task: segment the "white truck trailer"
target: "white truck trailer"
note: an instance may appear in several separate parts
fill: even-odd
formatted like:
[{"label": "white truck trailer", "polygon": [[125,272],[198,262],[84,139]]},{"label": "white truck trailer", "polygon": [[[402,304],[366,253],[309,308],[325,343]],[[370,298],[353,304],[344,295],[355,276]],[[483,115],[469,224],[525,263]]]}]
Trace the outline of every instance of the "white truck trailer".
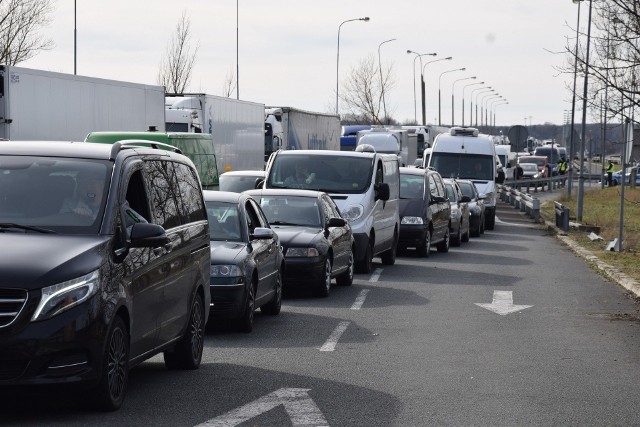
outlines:
[{"label": "white truck trailer", "polygon": [[212,135],[220,173],[233,170],[264,170],[264,104],[245,101],[205,94],[193,94],[167,94],[165,100],[166,128],[168,132],[183,132],[206,133]]},{"label": "white truck trailer", "polygon": [[280,149],[289,150],[297,149],[340,150],[341,124],[338,115],[306,111],[290,107],[266,107],[264,112],[265,132],[265,160],[271,153]]},{"label": "white truck trailer", "polygon": [[144,131],[152,127],[163,132],[165,126],[164,103],[164,87],[111,80],[24,68],[5,65],[0,65],[0,138],[12,140],[60,140],[83,141],[87,134],[93,131]]}]

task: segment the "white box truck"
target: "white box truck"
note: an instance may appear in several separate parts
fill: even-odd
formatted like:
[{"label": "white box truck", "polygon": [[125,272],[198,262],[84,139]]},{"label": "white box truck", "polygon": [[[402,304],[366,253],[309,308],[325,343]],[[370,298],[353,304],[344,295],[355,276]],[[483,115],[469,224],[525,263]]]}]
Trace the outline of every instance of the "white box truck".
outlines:
[{"label": "white box truck", "polygon": [[164,131],[165,124],[164,107],[164,87],[96,78],[3,65],[0,65],[0,138],[12,140],[52,140],[83,141],[87,134],[93,131],[144,131],[151,127]]},{"label": "white box truck", "polygon": [[265,160],[272,153],[280,149],[289,150],[311,149],[340,151],[341,124],[338,115],[306,111],[290,107],[266,107],[264,112],[265,132]]},{"label": "white box truck", "polygon": [[212,135],[218,164],[218,171],[221,173],[233,170],[264,170],[264,104],[205,94],[167,94],[165,100],[166,128],[168,132],[183,132],[206,133]]}]

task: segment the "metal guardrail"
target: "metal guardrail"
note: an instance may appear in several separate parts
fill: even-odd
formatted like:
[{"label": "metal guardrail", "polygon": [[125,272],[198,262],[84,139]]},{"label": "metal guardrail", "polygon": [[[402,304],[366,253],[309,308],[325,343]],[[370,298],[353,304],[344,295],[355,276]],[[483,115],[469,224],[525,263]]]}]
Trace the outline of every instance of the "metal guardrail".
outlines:
[{"label": "metal guardrail", "polygon": [[526,193],[542,191],[551,191],[565,187],[567,183],[568,177],[567,175],[558,175],[550,178],[528,179],[523,179],[517,180],[509,179],[504,181],[504,185],[520,190],[524,190]]},{"label": "metal guardrail", "polygon": [[525,213],[531,217],[537,222],[540,220],[540,200],[528,193],[521,192],[518,188],[514,188],[506,184],[497,184],[498,197],[503,201],[510,204],[515,208]]},{"label": "metal guardrail", "polygon": [[558,202],[554,201],[555,215],[555,225],[566,233],[569,229],[569,225],[570,209],[564,205]]}]

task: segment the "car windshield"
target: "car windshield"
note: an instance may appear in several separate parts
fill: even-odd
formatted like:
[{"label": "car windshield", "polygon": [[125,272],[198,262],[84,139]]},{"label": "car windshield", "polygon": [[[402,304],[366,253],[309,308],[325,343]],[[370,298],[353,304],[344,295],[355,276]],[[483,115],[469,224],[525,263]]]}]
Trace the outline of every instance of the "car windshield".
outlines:
[{"label": "car windshield", "polygon": [[297,188],[323,191],[329,193],[350,193],[357,194],[365,192],[369,188],[373,170],[373,160],[369,157],[362,157],[327,155],[278,155],[275,159],[270,171],[267,183],[267,188]]},{"label": "car windshield", "polygon": [[206,201],[206,207],[207,215],[210,228],[210,240],[215,241],[241,241],[242,237],[240,229],[240,219],[238,207],[236,204],[220,202]]},{"label": "car windshield", "polygon": [[98,232],[102,219],[105,201],[107,196],[112,166],[111,162],[67,158],[20,156],[0,156],[0,223],[37,227],[67,234],[94,234]]},{"label": "car windshield", "polygon": [[275,226],[284,225],[293,225],[302,226],[321,227],[318,203],[317,198],[313,197],[287,196],[276,195],[278,196],[262,196],[259,201],[265,215],[270,224]]},{"label": "car windshield", "polygon": [[424,192],[424,175],[404,174],[400,174],[400,199],[422,199]]},{"label": "car windshield", "polygon": [[544,166],[547,160],[543,157],[521,157],[520,160],[521,163],[533,163],[537,165],[538,166]]},{"label": "car windshield", "polygon": [[264,174],[260,175],[230,175],[222,174],[219,178],[219,190],[222,191],[238,192],[238,193],[252,189],[254,189],[256,185],[256,180],[264,177]]},{"label": "car windshield", "polygon": [[431,161],[430,166],[434,166],[443,178],[452,178],[469,179],[489,181],[493,179],[495,157],[487,155],[439,152],[434,152],[431,156]]},{"label": "car windshield", "polygon": [[533,163],[523,163],[521,164],[520,165],[524,172],[537,172],[538,170],[537,165]]}]

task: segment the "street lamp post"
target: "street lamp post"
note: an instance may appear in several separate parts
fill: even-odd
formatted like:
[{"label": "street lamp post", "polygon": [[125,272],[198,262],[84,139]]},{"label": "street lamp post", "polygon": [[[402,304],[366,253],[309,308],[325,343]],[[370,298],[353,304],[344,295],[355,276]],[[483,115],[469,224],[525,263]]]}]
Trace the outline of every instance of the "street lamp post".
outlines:
[{"label": "street lamp post", "polygon": [[340,39],[340,33],[342,25],[348,22],[357,21],[362,21],[367,22],[371,19],[368,16],[363,18],[359,18],[346,20],[342,22],[339,26],[337,40],[337,50],[336,73],[336,115],[339,115],[339,61]]},{"label": "street lamp post", "polygon": [[397,40],[394,38],[392,39],[386,40],[380,43],[378,47],[379,68],[381,87],[383,106],[384,119],[388,122],[388,117],[386,109],[385,95],[384,88],[384,84],[383,80],[381,62],[380,49],[383,44]]},{"label": "street lamp post", "polygon": [[[473,113],[474,115],[473,108],[473,104],[474,106],[473,99],[474,93],[478,91],[483,91],[487,89],[492,89],[492,87],[490,86],[486,86],[484,87],[480,87],[472,90],[470,94],[470,117],[469,126],[474,126],[473,121]],[[476,105],[476,113],[475,111],[476,117],[476,123],[477,121],[477,102]],[[477,97],[476,95],[476,99],[477,101]]]},{"label": "street lamp post", "polygon": [[[576,41],[574,57],[574,68],[573,85],[572,100],[571,121],[570,134],[569,141],[570,139],[569,154],[570,162],[572,162],[575,154],[574,143],[574,136],[575,132],[574,127],[575,126],[574,119],[575,115],[576,93],[577,68],[578,58],[579,36],[580,10],[581,2],[577,1],[578,7],[576,30]],[[567,194],[570,199],[572,195],[573,179],[573,167],[568,168],[568,183]]]},{"label": "street lamp post", "polygon": [[76,17],[77,16],[76,9],[76,0],[74,0],[74,75],[78,74],[77,73],[77,36]]},{"label": "street lamp post", "polygon": [[416,79],[415,70],[416,62],[415,64],[416,59],[420,59],[421,77],[421,91],[422,95],[423,117],[424,115],[424,77],[422,60],[422,56],[436,56],[437,53],[420,54],[411,50],[407,50],[407,54],[415,54],[413,62],[413,73],[414,93],[413,91],[414,99],[414,120],[416,124],[418,123],[417,118],[417,110],[416,89],[416,85],[415,83]]},{"label": "street lamp post", "polygon": [[464,78],[458,79],[453,81],[452,86],[452,94],[451,96],[452,100],[452,104],[451,108],[452,112],[452,128],[455,124],[454,113],[454,96],[455,86],[456,82],[465,80],[476,79],[476,75],[471,77]]},{"label": "street lamp post", "polygon": [[426,115],[425,94],[425,83],[424,76],[426,67],[428,64],[440,61],[448,60],[452,60],[452,57],[445,57],[447,58],[443,58],[426,62],[422,68],[421,81],[422,79],[422,121],[423,125],[426,125]]},{"label": "street lamp post", "polygon": [[[489,93],[485,98],[484,96],[482,100],[481,109],[484,105],[484,120],[483,125],[481,122],[481,126],[487,127],[488,119],[488,105],[490,100],[497,98],[503,98],[497,93],[490,95]],[[482,112],[481,114],[481,121],[482,123]]]},{"label": "street lamp post", "polygon": [[[487,90],[483,90],[479,91],[476,95],[475,110],[475,126],[477,129],[478,125],[478,99],[479,95],[484,93],[485,95],[495,91],[496,90],[488,86]],[[482,108],[480,114],[482,119]]]},{"label": "street lamp post", "polygon": [[498,106],[505,105],[509,104],[509,102],[505,100],[500,102],[499,102],[494,105],[493,116],[493,128],[497,127],[496,126],[496,110]]},{"label": "street lamp post", "polygon": [[441,126],[441,79],[443,75],[449,73],[457,71],[464,71],[467,69],[463,67],[463,68],[454,69],[445,71],[441,73],[439,77],[438,94],[438,125]]},{"label": "street lamp post", "polygon": [[236,92],[237,98],[239,101],[239,0],[236,0]]},{"label": "street lamp post", "polygon": [[487,132],[488,134],[492,126],[492,116],[494,116],[494,107],[497,102],[502,102],[506,100],[501,96],[500,95],[499,97],[486,102],[488,103],[487,104],[488,118],[486,122]]},{"label": "street lamp post", "polygon": [[464,127],[464,118],[465,120],[464,114],[465,116],[464,107],[464,93],[467,87],[471,86],[484,84],[486,82],[477,82],[473,83],[470,83],[464,86],[463,85],[462,93],[462,97],[461,101],[462,107],[462,127]]},{"label": "street lamp post", "polygon": [[[584,76],[583,99],[582,124],[582,134],[580,142],[580,159],[579,182],[578,188],[577,211],[576,218],[578,222],[582,222],[583,208],[584,182],[584,143],[586,136],[586,125],[587,103],[588,82],[589,66],[589,59],[591,26],[592,4],[593,0],[589,0],[589,5],[587,33],[587,39]],[[578,3],[585,0],[573,0],[574,3]]]}]

